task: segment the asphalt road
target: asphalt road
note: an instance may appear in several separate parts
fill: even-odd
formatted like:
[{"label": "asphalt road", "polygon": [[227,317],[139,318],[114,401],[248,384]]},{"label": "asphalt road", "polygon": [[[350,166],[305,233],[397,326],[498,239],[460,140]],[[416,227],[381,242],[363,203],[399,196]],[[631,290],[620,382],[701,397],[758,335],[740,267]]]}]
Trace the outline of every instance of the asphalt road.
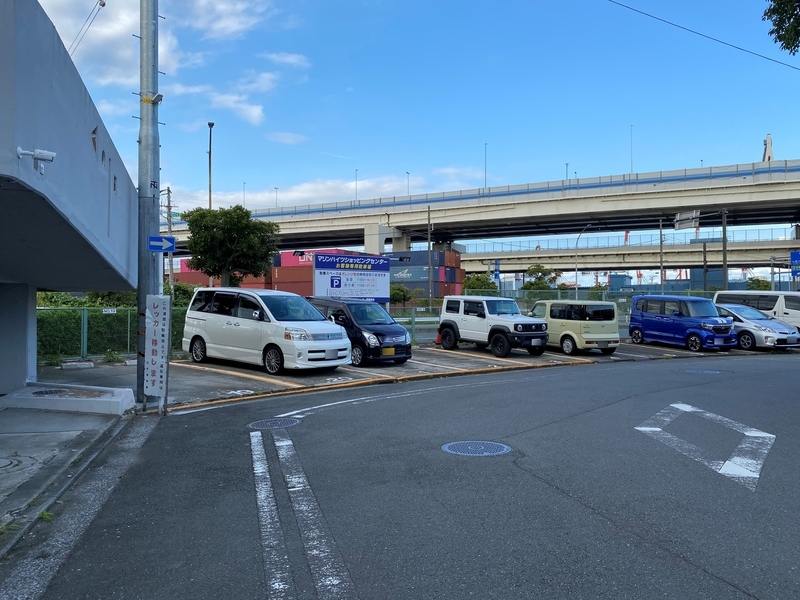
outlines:
[{"label": "asphalt road", "polygon": [[[625,598],[800,598],[797,464],[800,457],[799,356],[792,354],[613,363],[508,372],[305,393],[206,410],[177,412],[155,423],[153,417],[135,422],[119,441],[64,498],[51,522],[42,522],[0,569],[0,598],[146,598],[150,599],[289,598],[303,599]],[[443,451],[442,446],[455,441],[488,441],[511,449],[496,456],[463,456]],[[255,430],[247,425],[276,417],[300,419],[300,424]],[[468,444],[461,447],[477,453],[494,447]],[[75,514],[97,513],[78,527]],[[92,494],[98,495],[94,509],[85,505]]]}]

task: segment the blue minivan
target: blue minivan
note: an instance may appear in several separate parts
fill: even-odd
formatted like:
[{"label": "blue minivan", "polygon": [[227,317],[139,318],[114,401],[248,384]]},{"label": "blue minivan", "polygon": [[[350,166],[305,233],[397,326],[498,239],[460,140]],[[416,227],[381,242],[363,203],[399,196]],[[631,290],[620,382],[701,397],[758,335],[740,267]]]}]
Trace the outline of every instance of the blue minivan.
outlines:
[{"label": "blue minivan", "polygon": [[726,351],[737,346],[737,336],[733,327],[733,320],[729,317],[721,317],[713,301],[707,298],[686,296],[652,295],[648,296],[635,296],[632,301],[629,330],[632,343],[639,344],[651,341],[683,346],[694,352],[707,348],[716,348]]}]

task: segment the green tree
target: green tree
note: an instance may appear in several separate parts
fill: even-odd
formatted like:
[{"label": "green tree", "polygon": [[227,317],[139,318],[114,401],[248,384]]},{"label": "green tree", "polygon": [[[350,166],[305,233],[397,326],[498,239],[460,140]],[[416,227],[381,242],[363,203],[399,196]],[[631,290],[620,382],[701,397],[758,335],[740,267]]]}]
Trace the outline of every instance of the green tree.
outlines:
[{"label": "green tree", "polygon": [[522,286],[522,289],[533,290],[544,290],[553,289],[562,274],[561,270],[549,269],[540,264],[534,264],[528,268],[527,275],[532,278]]},{"label": "green tree", "polygon": [[796,0],[769,0],[769,4],[762,17],[762,21],[769,21],[773,24],[768,34],[779,44],[782,50],[788,51],[791,55],[795,55],[800,47],[800,3]]},{"label": "green tree", "polygon": [[250,275],[258,277],[264,276],[270,269],[273,257],[277,252],[279,225],[272,222],[252,219],[250,211],[238,205],[230,208],[213,210],[200,207],[184,213],[182,217],[187,223],[189,229],[188,250],[192,256],[188,263],[189,268],[199,271],[210,277],[219,277],[223,286],[238,285],[245,276]]},{"label": "green tree", "polygon": [[771,290],[772,288],[770,282],[758,277],[752,277],[747,280],[747,290]]},{"label": "green tree", "polygon": [[90,292],[86,294],[87,304],[94,307],[137,307],[137,290],[132,291],[118,292]]},{"label": "green tree", "polygon": [[464,294],[468,294],[472,291],[478,291],[485,292],[489,295],[497,295],[497,285],[488,273],[481,273],[479,274],[470,274],[465,277],[463,286]]},{"label": "green tree", "polygon": [[[197,286],[181,282],[174,282],[174,300],[173,307],[188,307],[195,290]],[[170,287],[168,282],[164,282],[163,295],[170,295]]]},{"label": "green tree", "polygon": [[603,300],[603,296],[605,291],[607,290],[607,286],[602,284],[598,284],[590,288],[587,298],[589,300]]},{"label": "green tree", "polygon": [[392,284],[390,287],[390,304],[401,304],[405,307],[406,302],[412,298],[412,293],[410,289],[401,284]]},{"label": "green tree", "polygon": [[82,307],[87,305],[86,298],[63,292],[37,292],[37,307]]}]

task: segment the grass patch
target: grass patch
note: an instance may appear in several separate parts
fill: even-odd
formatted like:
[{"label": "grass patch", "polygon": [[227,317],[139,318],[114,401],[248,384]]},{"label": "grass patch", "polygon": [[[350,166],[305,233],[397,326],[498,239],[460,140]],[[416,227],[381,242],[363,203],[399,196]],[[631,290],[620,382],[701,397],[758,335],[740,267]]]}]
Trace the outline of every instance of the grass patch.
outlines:
[{"label": "grass patch", "polygon": [[0,537],[12,532],[20,529],[20,526],[14,523],[7,523],[9,524],[0,525]]},{"label": "grass patch", "polygon": [[46,511],[40,511],[37,515],[38,518],[44,521],[48,522],[52,522],[53,518],[53,513]]}]

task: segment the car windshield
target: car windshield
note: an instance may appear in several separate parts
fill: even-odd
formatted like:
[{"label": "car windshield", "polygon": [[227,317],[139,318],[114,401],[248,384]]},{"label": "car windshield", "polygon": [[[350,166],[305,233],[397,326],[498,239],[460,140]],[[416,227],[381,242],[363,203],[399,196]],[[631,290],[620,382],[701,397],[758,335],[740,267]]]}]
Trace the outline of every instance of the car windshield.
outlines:
[{"label": "car windshield", "polygon": [[360,325],[372,325],[393,324],[395,321],[386,311],[382,306],[376,303],[372,304],[353,303],[347,305],[356,323]]},{"label": "car windshield", "polygon": [[716,306],[711,300],[706,301],[693,301],[687,302],[689,315],[693,317],[716,317],[720,316]]},{"label": "car windshield", "polygon": [[279,321],[324,321],[325,319],[319,311],[305,299],[299,296],[279,295],[268,295],[260,295],[260,297],[273,317]]},{"label": "car windshield", "polygon": [[520,314],[519,308],[514,300],[506,299],[499,299],[495,300],[487,300],[486,305],[488,313],[494,315],[513,315]]},{"label": "car windshield", "polygon": [[744,319],[751,320],[770,320],[770,317],[758,310],[747,306],[724,306],[729,310]]}]

